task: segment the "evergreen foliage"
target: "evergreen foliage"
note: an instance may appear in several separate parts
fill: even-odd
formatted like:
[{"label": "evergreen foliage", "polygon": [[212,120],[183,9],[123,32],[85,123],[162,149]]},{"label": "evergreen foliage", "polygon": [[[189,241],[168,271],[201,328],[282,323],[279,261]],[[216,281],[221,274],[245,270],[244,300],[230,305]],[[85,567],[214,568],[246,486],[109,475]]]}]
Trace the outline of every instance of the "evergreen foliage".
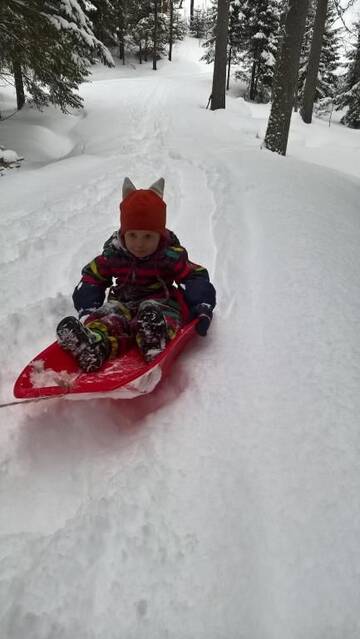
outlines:
[{"label": "evergreen foliage", "polygon": [[92,0],[88,10],[90,19],[91,19],[95,36],[108,47],[111,47],[117,44],[117,33],[119,26],[119,18],[121,14],[121,0]]},{"label": "evergreen foliage", "polygon": [[[206,17],[207,31],[205,35],[206,39],[202,46],[206,50],[201,59],[208,63],[208,64],[214,61],[215,55],[216,24],[217,16],[217,0],[211,0],[211,6],[207,9],[206,13]],[[231,10],[230,8],[233,0],[230,0],[230,5],[229,10]]]},{"label": "evergreen foliage", "polygon": [[347,111],[340,122],[351,128],[360,129],[360,21],[355,25],[358,35],[357,42],[348,55],[348,59],[347,72],[344,79],[342,90],[336,98],[336,108],[341,109],[347,107]]},{"label": "evergreen foliage", "polygon": [[308,1],[288,0],[288,10],[283,12],[281,19],[281,32],[279,48],[277,55],[272,98],[272,104],[264,142],[265,148],[282,155],[286,154],[291,117],[294,103],[294,97],[298,72],[301,47],[308,8]]},{"label": "evergreen foliage", "polygon": [[199,9],[195,9],[193,18],[190,23],[190,28],[189,30],[191,35],[196,38],[200,39],[204,38],[207,34],[208,29],[208,25],[207,12],[203,10]]},{"label": "evergreen foliage", "polygon": [[[326,23],[323,37],[316,91],[315,98],[316,102],[328,103],[330,99],[334,98],[337,90],[338,77],[336,72],[340,64],[340,56],[341,38],[343,29],[336,24],[338,20],[338,14],[334,0],[329,0]],[[299,68],[298,84],[296,94],[296,105],[302,102],[305,81],[307,72],[316,8],[316,1],[312,0],[309,7],[302,47]]]},{"label": "evergreen foliage", "polygon": [[89,74],[89,64],[99,58],[107,65],[113,64],[111,55],[105,46],[95,37],[90,20],[86,12],[83,0],[29,0],[25,3],[20,0],[8,0],[1,3],[0,16],[1,44],[0,49],[0,75],[14,75],[19,109],[23,105],[25,90],[29,93],[35,105],[40,108],[50,103],[57,105],[64,111],[81,106],[81,98],[75,92],[80,84]]},{"label": "evergreen foliage", "polygon": [[337,73],[340,63],[340,50],[341,44],[342,28],[336,25],[338,19],[338,15],[333,1],[330,0],[328,10],[323,39],[322,51],[321,52],[318,78],[317,87],[316,100],[320,100],[328,97],[333,98],[337,89],[338,77]]},{"label": "evergreen foliage", "polygon": [[[230,8],[228,46],[228,62],[240,64],[235,76],[248,84],[248,95],[251,100],[262,101],[267,101],[270,97],[276,59],[276,54],[280,29],[280,16],[283,0],[230,0]],[[210,25],[210,32],[208,40],[203,45],[206,49],[203,59],[209,63],[213,61],[214,57],[215,27],[216,19],[216,1],[214,0],[208,12],[208,18]]]},{"label": "evergreen foliage", "polygon": [[[98,60],[112,67],[114,63],[109,48],[118,47],[120,57],[125,62],[125,51],[136,54],[141,62],[149,56],[158,58],[164,55],[171,36],[171,43],[184,37],[186,28],[177,11],[178,0],[171,0],[172,16],[172,26],[170,35],[170,19],[165,10],[169,10],[170,2],[157,0],[158,9],[155,29],[155,0],[0,0],[0,76],[12,79],[16,88],[18,108],[22,108],[27,94],[38,108],[51,104],[58,105],[64,111],[82,106],[82,100],[78,93],[78,86],[90,75],[90,65]],[[155,48],[154,39],[155,30],[157,38]]]},{"label": "evergreen foliage", "polygon": [[280,27],[280,18],[281,6],[278,0],[247,0],[242,5],[244,16],[243,32],[245,36],[244,47],[242,55],[242,70],[236,75],[243,78],[247,78],[249,82],[249,100],[264,102],[270,100],[272,82],[273,80]]}]

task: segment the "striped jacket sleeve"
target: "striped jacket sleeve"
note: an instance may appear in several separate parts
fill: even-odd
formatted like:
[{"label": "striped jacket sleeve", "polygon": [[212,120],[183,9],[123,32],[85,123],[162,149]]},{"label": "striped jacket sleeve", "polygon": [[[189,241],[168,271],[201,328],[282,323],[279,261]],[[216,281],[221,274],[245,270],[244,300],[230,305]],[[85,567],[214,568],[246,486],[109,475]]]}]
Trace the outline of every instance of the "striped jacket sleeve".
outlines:
[{"label": "striped jacket sleeve", "polygon": [[196,306],[202,303],[209,304],[213,310],[216,304],[216,294],[215,289],[210,281],[208,272],[203,266],[196,264],[189,260],[187,252],[185,248],[181,246],[171,246],[167,251],[167,256],[172,265],[174,280],[184,292],[184,296],[190,310],[194,310]]},{"label": "striped jacket sleeve", "polygon": [[105,298],[106,289],[112,285],[112,273],[109,259],[103,254],[96,257],[82,269],[82,276],[80,282],[76,287],[73,294],[73,303],[80,316],[89,313],[102,305]]}]

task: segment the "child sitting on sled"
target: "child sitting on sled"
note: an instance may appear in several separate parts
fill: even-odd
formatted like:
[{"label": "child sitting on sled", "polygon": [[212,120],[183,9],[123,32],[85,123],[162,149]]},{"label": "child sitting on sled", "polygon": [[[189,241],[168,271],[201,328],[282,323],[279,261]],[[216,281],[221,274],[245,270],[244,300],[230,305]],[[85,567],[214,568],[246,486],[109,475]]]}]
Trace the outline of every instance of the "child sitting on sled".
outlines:
[{"label": "child sitting on sled", "polygon": [[[103,252],[83,268],[82,277],[73,294],[74,305],[80,318],[66,317],[57,325],[57,339],[61,347],[72,354],[83,371],[90,372],[99,369],[106,359],[123,355],[135,341],[146,362],[150,361],[163,351],[168,341],[173,339],[181,326],[194,317],[198,318],[196,329],[200,335],[205,336],[209,327],[215,302],[215,291],[206,269],[189,261],[187,251],[180,244],[174,233],[166,229],[166,205],[163,200],[164,180],[160,179],[148,189],[137,189],[127,177],[123,185],[123,199],[120,205],[120,228],[104,244]],[[109,293],[104,303],[107,288]]]}]

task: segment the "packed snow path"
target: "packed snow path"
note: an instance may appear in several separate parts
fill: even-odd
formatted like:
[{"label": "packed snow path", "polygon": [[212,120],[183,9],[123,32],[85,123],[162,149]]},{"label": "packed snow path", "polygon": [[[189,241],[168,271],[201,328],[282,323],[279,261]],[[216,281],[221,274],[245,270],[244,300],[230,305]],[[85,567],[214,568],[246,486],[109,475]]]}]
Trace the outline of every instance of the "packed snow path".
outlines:
[{"label": "packed snow path", "polygon": [[[52,341],[57,320],[72,311],[71,294],[83,264],[96,254],[118,223],[118,204],[124,175],[144,188],[161,175],[165,176],[169,227],[175,229],[194,260],[206,264],[218,291],[218,305],[210,334],[185,352],[166,381],[152,395],[130,401],[54,401],[8,408],[0,412],[0,636],[5,639],[299,639],[359,638],[360,485],[359,384],[360,380],[359,295],[360,258],[359,173],[351,158],[359,155],[359,133],[317,122],[311,132],[295,122],[287,159],[259,149],[266,118],[261,108],[250,107],[241,100],[229,99],[227,111],[212,113],[205,110],[211,83],[210,69],[198,63],[199,51],[196,41],[188,40],[177,49],[173,65],[163,62],[155,75],[148,66],[113,70],[96,70],[93,83],[84,86],[85,111],[67,118],[50,109],[42,114],[27,110],[3,131],[9,136],[19,130],[29,158],[20,171],[1,180],[1,401],[9,401],[14,377],[33,355]],[[313,154],[309,140],[317,140]]]}]

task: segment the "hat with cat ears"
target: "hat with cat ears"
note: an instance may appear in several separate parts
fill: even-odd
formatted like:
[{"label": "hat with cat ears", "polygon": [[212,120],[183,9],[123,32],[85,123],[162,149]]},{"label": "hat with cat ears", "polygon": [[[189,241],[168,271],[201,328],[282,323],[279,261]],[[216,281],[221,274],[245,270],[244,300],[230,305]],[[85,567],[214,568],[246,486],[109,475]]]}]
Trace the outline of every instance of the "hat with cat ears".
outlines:
[{"label": "hat with cat ears", "polygon": [[128,230],[146,230],[156,232],[164,235],[166,226],[166,205],[163,199],[165,180],[161,178],[155,182],[147,189],[137,189],[130,179],[126,177],[123,182],[122,193],[123,199],[120,205],[120,226],[121,234],[125,234]]},{"label": "hat with cat ears", "polygon": [[[148,190],[154,191],[162,200],[163,198],[165,184],[165,181],[163,177],[162,177],[150,186]],[[122,196],[124,200],[130,193],[138,190],[132,182],[129,177],[125,177],[122,188]]]}]

